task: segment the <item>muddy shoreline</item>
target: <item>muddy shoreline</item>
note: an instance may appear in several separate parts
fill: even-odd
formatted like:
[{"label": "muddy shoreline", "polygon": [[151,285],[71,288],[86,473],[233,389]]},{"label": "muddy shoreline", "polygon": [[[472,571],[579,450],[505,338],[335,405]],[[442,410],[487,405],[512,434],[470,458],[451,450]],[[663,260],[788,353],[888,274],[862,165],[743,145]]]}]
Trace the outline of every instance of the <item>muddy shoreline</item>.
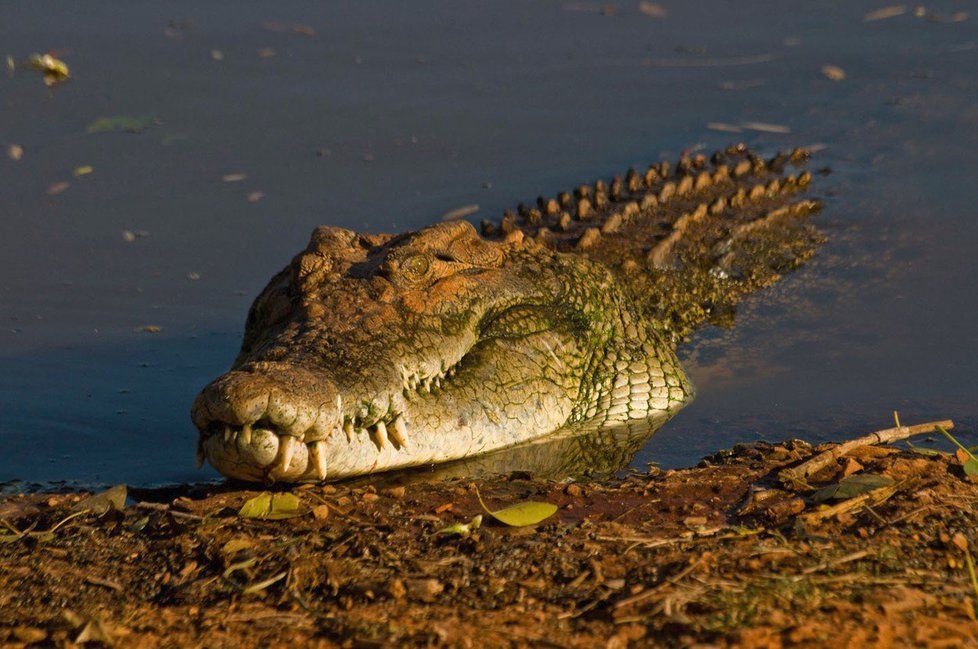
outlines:
[{"label": "muddy shoreline", "polygon": [[[780,444],[754,443],[713,454],[690,469],[641,472],[590,482],[537,481],[526,474],[382,486],[310,485],[297,488],[298,516],[285,520],[256,520],[239,517],[240,506],[261,491],[225,485],[131,491],[124,507],[78,513],[85,494],[20,494],[0,499],[0,516],[8,529],[0,546],[0,647],[65,646],[84,641],[125,646],[275,646],[370,647],[392,646],[525,647],[726,646],[961,646],[978,642],[975,590],[967,572],[975,537],[978,484],[966,475],[961,456],[875,445],[857,447],[799,483],[785,485],[782,472],[836,446],[793,441]],[[477,493],[493,508],[530,500],[554,503],[558,513],[533,527],[507,527],[489,518],[467,535],[439,531],[483,513]],[[859,491],[837,491],[853,478],[874,483]]]}]

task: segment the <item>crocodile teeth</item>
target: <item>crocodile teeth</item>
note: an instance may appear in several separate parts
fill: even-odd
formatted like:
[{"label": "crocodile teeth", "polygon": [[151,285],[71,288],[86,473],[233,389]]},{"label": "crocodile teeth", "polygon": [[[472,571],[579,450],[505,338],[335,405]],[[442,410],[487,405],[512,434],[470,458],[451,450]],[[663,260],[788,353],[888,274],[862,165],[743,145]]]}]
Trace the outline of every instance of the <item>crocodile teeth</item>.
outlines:
[{"label": "crocodile teeth", "polygon": [[383,421],[379,421],[375,426],[370,429],[370,434],[378,448],[378,450],[382,450],[388,442],[388,435],[386,426]]},{"label": "crocodile teeth", "polygon": [[197,469],[201,469],[203,466],[205,458],[205,453],[203,445],[203,437],[198,437],[196,446],[195,459]]},{"label": "crocodile teeth", "polygon": [[230,443],[234,437],[234,433],[230,427],[231,426],[225,426],[223,432],[223,437],[225,444]]},{"label": "crocodile teeth", "polygon": [[399,415],[394,419],[394,427],[391,433],[391,437],[395,443],[400,448],[407,446],[407,426],[403,417]]},{"label": "crocodile teeth", "polygon": [[280,444],[278,457],[273,467],[272,471],[281,475],[286,474],[298,447],[298,439],[290,435],[280,436]]},{"label": "crocodile teeth", "polygon": [[354,434],[354,426],[352,420],[346,420],[343,425],[343,430],[348,442],[352,441],[352,438]]},{"label": "crocodile teeth", "polygon": [[250,445],[252,440],[252,429],[250,425],[244,425],[238,435],[238,438],[241,445],[246,446]]},{"label": "crocodile teeth", "polygon": [[319,480],[325,480],[327,475],[326,443],[322,441],[318,441],[310,444],[310,460],[313,467]]}]

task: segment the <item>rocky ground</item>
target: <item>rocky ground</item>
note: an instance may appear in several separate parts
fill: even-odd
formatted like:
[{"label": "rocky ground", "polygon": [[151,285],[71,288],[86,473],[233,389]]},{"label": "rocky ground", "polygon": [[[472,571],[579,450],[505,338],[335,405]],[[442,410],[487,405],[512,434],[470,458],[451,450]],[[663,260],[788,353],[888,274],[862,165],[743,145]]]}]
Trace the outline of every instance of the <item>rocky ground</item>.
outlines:
[{"label": "rocky ground", "polygon": [[[631,474],[612,481],[564,484],[532,481],[526,475],[381,487],[307,486],[291,491],[298,499],[276,520],[241,517],[241,505],[261,492],[223,486],[127,492],[86,500],[87,494],[23,494],[0,500],[0,517],[7,529],[0,537],[0,647],[67,646],[77,642],[130,647],[189,646],[452,647],[805,646],[978,646],[977,585],[969,574],[975,531],[978,486],[966,473],[968,456],[861,445],[807,478],[786,480],[782,472],[828,449],[798,441],[775,445],[759,443],[717,453],[690,469]],[[477,491],[491,510],[529,500],[557,504],[558,512],[535,526],[508,527],[484,513]],[[461,527],[482,513],[482,526]]]}]

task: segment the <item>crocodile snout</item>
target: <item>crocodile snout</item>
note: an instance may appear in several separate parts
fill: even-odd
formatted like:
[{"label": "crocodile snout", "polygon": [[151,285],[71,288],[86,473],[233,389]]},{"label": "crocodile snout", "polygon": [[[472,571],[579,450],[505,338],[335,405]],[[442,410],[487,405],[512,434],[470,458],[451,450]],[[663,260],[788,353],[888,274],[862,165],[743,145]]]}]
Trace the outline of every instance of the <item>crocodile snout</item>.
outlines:
[{"label": "crocodile snout", "polygon": [[339,409],[336,387],[321,376],[294,365],[261,362],[248,364],[223,375],[204,388],[195,400],[190,414],[200,434],[197,456],[198,464],[206,460],[225,475],[246,480],[296,479],[308,475],[313,479],[324,479],[328,473],[325,441],[339,426]]}]

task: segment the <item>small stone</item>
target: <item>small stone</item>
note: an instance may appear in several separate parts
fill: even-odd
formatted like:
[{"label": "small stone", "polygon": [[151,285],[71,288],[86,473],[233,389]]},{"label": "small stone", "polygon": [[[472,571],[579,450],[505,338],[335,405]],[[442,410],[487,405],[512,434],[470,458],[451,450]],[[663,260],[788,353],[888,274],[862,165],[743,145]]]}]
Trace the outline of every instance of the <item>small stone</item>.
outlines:
[{"label": "small stone", "polygon": [[427,602],[434,601],[437,596],[444,591],[444,585],[439,580],[432,578],[422,578],[420,579],[412,579],[406,580],[404,584],[407,593],[411,598]]},{"label": "small stone", "polygon": [[395,578],[389,583],[387,588],[389,596],[396,600],[401,600],[407,595],[407,589],[403,581],[400,579]]},{"label": "small stone", "polygon": [[387,495],[393,498],[400,499],[405,496],[406,490],[404,486],[395,486],[397,487],[392,487],[386,490]]},{"label": "small stone", "polygon": [[853,458],[846,458],[843,467],[843,477],[849,476],[860,471],[865,467]]},{"label": "small stone", "polygon": [[707,518],[703,516],[691,516],[684,519],[683,523],[688,527],[696,527],[703,526],[707,524]]},{"label": "small stone", "polygon": [[377,501],[379,499],[379,495],[375,493],[367,492],[362,495],[362,501],[368,503]]},{"label": "small stone", "polygon": [[312,508],[312,513],[315,519],[321,521],[328,519],[330,511],[329,505],[325,504],[321,504]]},{"label": "small stone", "polygon": [[580,486],[574,483],[572,483],[567,485],[564,489],[564,493],[570,496],[574,497],[578,497],[582,495],[582,490]]}]

